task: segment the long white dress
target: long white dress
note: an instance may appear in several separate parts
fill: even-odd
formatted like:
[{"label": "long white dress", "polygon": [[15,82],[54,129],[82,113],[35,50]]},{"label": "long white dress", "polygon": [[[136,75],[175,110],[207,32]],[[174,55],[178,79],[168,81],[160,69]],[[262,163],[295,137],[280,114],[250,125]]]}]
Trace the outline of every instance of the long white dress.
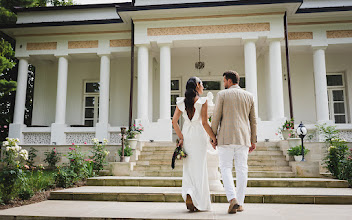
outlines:
[{"label": "long white dress", "polygon": [[182,132],[184,138],[183,147],[188,156],[183,159],[183,167],[182,190],[182,196],[185,202],[188,194],[191,196],[194,206],[201,211],[211,210],[211,202],[208,179],[207,164],[207,148],[209,140],[209,137],[202,125],[201,112],[202,105],[206,102],[207,98],[200,97],[194,105],[195,108],[195,112],[192,120],[189,119],[185,108],[184,98],[177,98],[177,107],[182,111],[184,122]]}]

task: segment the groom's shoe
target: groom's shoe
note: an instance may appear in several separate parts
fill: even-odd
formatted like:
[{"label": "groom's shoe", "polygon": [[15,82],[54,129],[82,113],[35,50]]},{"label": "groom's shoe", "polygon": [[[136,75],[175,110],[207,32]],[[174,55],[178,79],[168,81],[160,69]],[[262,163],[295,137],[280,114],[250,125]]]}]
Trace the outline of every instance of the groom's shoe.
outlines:
[{"label": "groom's shoe", "polygon": [[230,201],[230,205],[228,211],[229,214],[234,214],[236,213],[238,208],[240,207],[236,199],[235,198]]}]

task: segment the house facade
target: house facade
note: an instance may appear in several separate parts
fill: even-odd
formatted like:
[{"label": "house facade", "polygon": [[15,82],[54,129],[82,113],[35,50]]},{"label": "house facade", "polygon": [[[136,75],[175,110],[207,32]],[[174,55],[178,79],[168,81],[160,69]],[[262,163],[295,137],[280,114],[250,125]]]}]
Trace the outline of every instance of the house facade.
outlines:
[{"label": "house facade", "polygon": [[[120,144],[120,128],[129,124],[129,108],[132,101],[134,123],[142,125],[145,130],[140,140],[170,141],[174,138],[171,120],[177,97],[183,96],[188,78],[198,75],[205,85],[205,95],[211,91],[214,95],[223,88],[222,73],[228,69],[236,70],[241,76],[241,87],[254,94],[258,119],[258,141],[277,140],[277,130],[290,115],[289,91],[284,22],[286,12],[293,113],[296,123],[303,122],[310,132],[314,134],[315,124],[322,123],[336,125],[346,140],[352,141],[352,59],[352,1],[305,1],[299,0],[269,1],[171,0],[137,0],[130,3],[104,4],[38,8],[16,8],[18,19],[16,26],[2,27],[1,31],[16,39],[16,56],[19,60],[18,85],[16,96],[14,120],[10,127],[9,136],[19,138],[24,145],[59,145],[91,143],[92,138],[107,139],[111,145]],[[32,126],[24,126],[24,117],[28,64],[36,66]],[[130,96],[132,66],[134,70],[132,100]],[[204,68],[195,68],[195,62],[204,61]],[[132,43],[136,55],[131,59]],[[318,141],[318,137],[314,136],[311,141]]]}]

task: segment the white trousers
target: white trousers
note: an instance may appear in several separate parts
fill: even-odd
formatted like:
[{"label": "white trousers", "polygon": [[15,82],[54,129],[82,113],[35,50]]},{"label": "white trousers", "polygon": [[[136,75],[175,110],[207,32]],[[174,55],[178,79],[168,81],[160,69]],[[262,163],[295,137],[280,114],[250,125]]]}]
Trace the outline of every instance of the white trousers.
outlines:
[{"label": "white trousers", "polygon": [[[239,204],[240,205],[244,205],[245,193],[247,187],[248,171],[248,165],[247,163],[248,159],[249,147],[240,145],[227,145],[218,147],[219,159],[219,166],[221,171],[223,182],[224,187],[228,201],[233,200],[231,199],[236,198]],[[235,189],[233,175],[232,173],[233,169],[233,160],[235,160],[236,180],[236,192]]]}]

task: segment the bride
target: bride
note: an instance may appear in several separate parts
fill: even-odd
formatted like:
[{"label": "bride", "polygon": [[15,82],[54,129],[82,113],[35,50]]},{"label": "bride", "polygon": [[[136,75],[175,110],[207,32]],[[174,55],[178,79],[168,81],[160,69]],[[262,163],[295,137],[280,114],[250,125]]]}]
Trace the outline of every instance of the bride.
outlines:
[{"label": "bride", "polygon": [[[208,123],[207,104],[207,98],[199,96],[203,93],[204,88],[201,80],[197,77],[192,77],[187,82],[185,96],[184,98],[178,98],[177,105],[172,122],[174,129],[180,140],[179,144],[183,144],[184,149],[188,156],[183,159],[182,197],[186,203],[187,209],[191,211],[205,211],[211,209],[211,204],[208,180],[206,155],[209,138],[216,144],[216,138]],[[182,113],[184,120],[184,125],[181,133],[178,121]]]}]

